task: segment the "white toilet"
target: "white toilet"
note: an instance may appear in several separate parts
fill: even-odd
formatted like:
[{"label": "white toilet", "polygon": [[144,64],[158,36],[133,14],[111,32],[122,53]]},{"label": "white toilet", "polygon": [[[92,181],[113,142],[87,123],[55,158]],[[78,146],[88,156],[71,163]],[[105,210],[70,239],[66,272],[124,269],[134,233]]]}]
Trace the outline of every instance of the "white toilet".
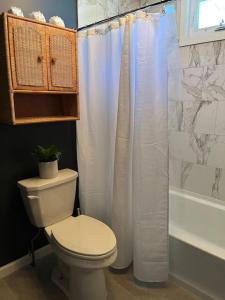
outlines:
[{"label": "white toilet", "polygon": [[45,232],[50,243],[58,258],[58,263],[52,274],[52,279],[63,291],[71,300],[103,300],[107,299],[107,294],[103,269],[109,266],[115,261],[117,254],[116,238],[112,230],[105,224],[93,218],[83,215],[76,217],[72,216],[74,205],[76,190],[76,181],[78,173],[69,169],[60,170],[58,177],[51,179],[41,179],[37,177],[19,181],[18,185],[21,191],[25,207],[31,222],[37,227],[45,227]]}]

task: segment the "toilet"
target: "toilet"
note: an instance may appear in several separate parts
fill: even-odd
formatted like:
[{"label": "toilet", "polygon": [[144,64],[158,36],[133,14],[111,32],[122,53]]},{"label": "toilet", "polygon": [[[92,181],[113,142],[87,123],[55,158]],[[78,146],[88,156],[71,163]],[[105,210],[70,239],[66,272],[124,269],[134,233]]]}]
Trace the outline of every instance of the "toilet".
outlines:
[{"label": "toilet", "polygon": [[107,300],[107,294],[104,273],[104,269],[114,263],[117,256],[117,247],[115,235],[111,229],[106,225],[98,220],[86,215],[72,216],[74,207],[76,188],[76,181],[79,173],[69,169],[59,170],[59,176],[52,179],[43,179],[36,177],[19,181],[18,185],[21,191],[25,207],[30,220],[33,225],[40,228],[45,228],[45,233],[57,257],[57,263],[52,273],[52,279],[57,286],[72,300]]}]

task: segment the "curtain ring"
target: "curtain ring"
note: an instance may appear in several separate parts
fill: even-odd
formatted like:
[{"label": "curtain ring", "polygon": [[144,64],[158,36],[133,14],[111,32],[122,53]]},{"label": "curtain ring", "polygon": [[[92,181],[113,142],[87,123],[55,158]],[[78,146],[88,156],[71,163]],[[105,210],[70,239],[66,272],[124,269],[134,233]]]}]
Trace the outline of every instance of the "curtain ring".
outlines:
[{"label": "curtain ring", "polygon": [[162,10],[162,14],[165,15],[166,13],[166,7],[167,6],[163,5]]}]

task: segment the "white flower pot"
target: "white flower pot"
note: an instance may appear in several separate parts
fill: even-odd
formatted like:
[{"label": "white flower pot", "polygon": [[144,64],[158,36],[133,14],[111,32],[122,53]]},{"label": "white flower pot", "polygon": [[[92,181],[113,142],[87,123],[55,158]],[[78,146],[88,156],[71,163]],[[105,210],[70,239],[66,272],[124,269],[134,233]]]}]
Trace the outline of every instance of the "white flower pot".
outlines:
[{"label": "white flower pot", "polygon": [[39,168],[39,174],[40,178],[45,179],[49,179],[54,178],[58,176],[58,160],[54,160],[56,161],[46,162],[39,162],[38,166]]}]

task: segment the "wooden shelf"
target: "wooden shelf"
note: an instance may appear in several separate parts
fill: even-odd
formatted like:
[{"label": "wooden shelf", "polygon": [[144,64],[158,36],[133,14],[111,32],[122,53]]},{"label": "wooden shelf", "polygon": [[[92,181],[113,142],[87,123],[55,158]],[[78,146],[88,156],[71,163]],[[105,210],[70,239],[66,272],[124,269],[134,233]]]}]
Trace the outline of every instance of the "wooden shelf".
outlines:
[{"label": "wooden shelf", "polygon": [[13,124],[21,124],[36,123],[47,122],[70,121],[79,120],[79,109],[77,95],[75,94],[30,94],[28,93],[22,94],[19,93],[14,95],[14,119]]},{"label": "wooden shelf", "polygon": [[66,116],[48,116],[46,117],[39,117],[33,118],[35,117],[16,118],[14,124],[15,125],[22,125],[29,124],[42,123],[53,122],[57,122],[74,121],[79,120],[79,118],[78,117]]},{"label": "wooden shelf", "polygon": [[39,21],[38,20],[30,19],[31,18],[17,16],[10,13],[2,13],[2,15],[5,15],[7,17],[11,17],[15,19],[21,20],[22,21],[26,21],[30,23],[38,24],[43,25],[47,27],[54,28],[58,30],[59,29],[61,29],[63,31],[73,32],[73,33],[77,32],[77,30],[72,28],[68,28],[60,27],[56,25]]},{"label": "wooden shelf", "polygon": [[13,90],[13,93],[16,94],[43,94],[58,95],[58,94],[60,95],[64,94],[62,95],[77,95],[77,92],[63,91],[46,91],[24,90]]}]

